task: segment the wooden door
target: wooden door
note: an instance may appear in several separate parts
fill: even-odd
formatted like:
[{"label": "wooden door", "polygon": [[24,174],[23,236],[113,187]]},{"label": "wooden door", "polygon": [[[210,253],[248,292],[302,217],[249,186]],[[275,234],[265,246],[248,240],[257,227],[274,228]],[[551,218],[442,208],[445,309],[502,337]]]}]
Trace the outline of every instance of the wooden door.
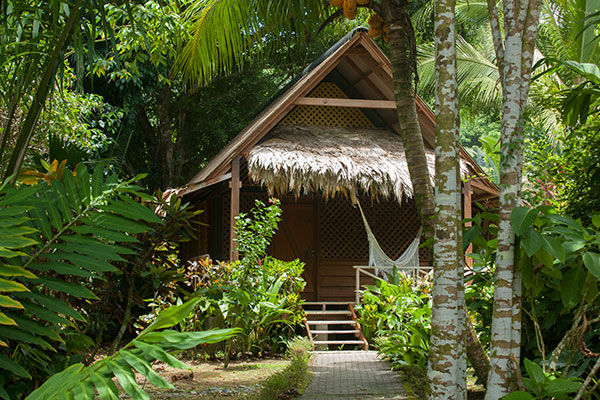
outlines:
[{"label": "wooden door", "polygon": [[316,294],[315,290],[316,280],[316,236],[315,215],[313,203],[287,203],[282,204],[282,219],[279,224],[279,228],[272,242],[272,253],[273,257],[286,261],[297,259],[305,263],[303,278],[307,282],[302,297],[307,300],[316,300]]}]

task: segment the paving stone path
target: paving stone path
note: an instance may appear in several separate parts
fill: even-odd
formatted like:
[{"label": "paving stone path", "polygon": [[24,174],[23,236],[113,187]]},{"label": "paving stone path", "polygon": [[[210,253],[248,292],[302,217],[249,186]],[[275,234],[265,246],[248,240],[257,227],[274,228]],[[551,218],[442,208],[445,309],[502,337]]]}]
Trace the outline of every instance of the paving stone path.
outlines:
[{"label": "paving stone path", "polygon": [[312,382],[300,398],[302,400],[344,400],[407,399],[399,375],[390,369],[387,363],[383,360],[373,351],[323,351],[313,353],[311,365],[313,376]]}]

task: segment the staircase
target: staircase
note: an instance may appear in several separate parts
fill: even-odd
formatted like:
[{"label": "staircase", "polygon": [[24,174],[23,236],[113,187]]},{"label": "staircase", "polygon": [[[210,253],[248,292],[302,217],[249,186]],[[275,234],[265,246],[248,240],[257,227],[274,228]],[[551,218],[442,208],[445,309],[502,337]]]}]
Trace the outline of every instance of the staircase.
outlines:
[{"label": "staircase", "polygon": [[359,323],[356,320],[356,315],[353,308],[353,303],[343,302],[305,302],[303,305],[306,315],[306,319],[305,324],[308,336],[317,350],[322,350],[357,349],[368,350],[368,343],[364,336]]}]

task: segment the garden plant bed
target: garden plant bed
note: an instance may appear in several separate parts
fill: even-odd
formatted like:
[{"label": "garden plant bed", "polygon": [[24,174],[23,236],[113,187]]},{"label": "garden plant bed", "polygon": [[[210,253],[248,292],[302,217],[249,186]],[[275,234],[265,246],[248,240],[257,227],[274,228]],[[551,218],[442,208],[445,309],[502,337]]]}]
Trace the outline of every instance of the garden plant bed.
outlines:
[{"label": "garden plant bed", "polygon": [[174,399],[224,399],[237,400],[245,399],[258,392],[261,383],[268,377],[283,370],[290,362],[283,359],[253,359],[241,361],[232,361],[226,370],[221,362],[205,362],[190,360],[183,360],[193,369],[189,370],[181,370],[175,369],[163,363],[158,363],[154,366],[156,371],[175,386],[176,390],[169,390],[155,387],[145,382],[144,377],[138,374],[136,378],[140,384],[153,400]]}]

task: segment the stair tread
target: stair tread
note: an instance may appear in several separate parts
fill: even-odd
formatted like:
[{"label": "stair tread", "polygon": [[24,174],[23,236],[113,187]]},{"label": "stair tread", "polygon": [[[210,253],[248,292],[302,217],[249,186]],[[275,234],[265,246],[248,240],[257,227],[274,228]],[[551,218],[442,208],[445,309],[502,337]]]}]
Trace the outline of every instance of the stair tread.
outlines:
[{"label": "stair tread", "polygon": [[313,334],[350,334],[359,333],[361,332],[358,329],[354,330],[311,330],[312,335]]},{"label": "stair tread", "polygon": [[312,342],[315,344],[360,344],[364,344],[364,342],[360,340],[326,340],[322,341],[316,340]]},{"label": "stair tread", "polygon": [[348,310],[325,310],[327,311],[319,310],[307,310],[304,312],[308,315],[351,315],[351,312]]},{"label": "stair tread", "polygon": [[331,325],[338,324],[355,324],[357,323],[353,320],[307,320],[308,324],[311,325],[324,324],[322,325],[328,324],[326,325],[333,324]]},{"label": "stair tread", "polygon": [[326,301],[322,302],[316,301],[306,301],[308,302],[304,302],[303,305],[341,305],[354,304],[354,302],[348,302],[330,301]]}]

